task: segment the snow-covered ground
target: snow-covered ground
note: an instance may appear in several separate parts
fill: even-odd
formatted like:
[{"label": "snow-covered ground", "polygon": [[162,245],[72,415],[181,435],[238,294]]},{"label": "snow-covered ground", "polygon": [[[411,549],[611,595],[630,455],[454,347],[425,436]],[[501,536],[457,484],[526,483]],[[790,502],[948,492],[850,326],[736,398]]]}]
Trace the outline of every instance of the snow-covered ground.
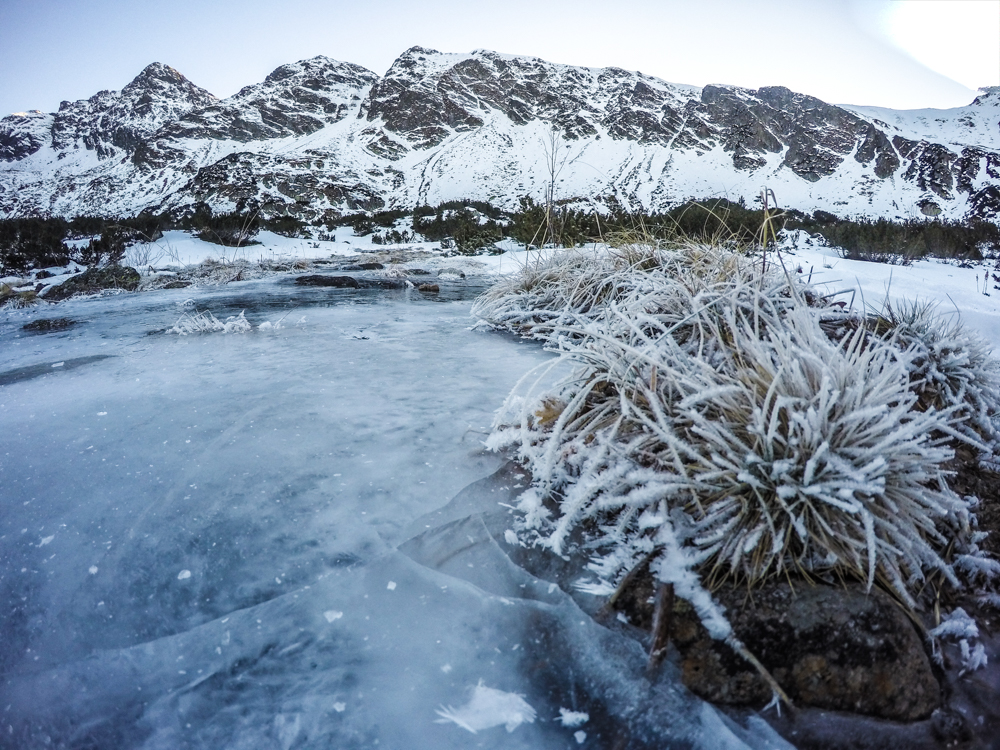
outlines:
[{"label": "snow-covered ground", "polygon": [[994,345],[1000,354],[1000,268],[995,260],[976,263],[934,259],[921,260],[905,266],[843,259],[838,248],[830,247],[810,238],[806,232],[789,233],[784,243],[782,256],[789,271],[803,273],[830,292],[842,292],[837,298],[855,309],[880,309],[886,301],[919,300],[936,303],[941,313],[957,315],[971,330],[976,331]]},{"label": "snow-covered ground", "polygon": [[[617,720],[672,747],[788,747],[756,718],[741,728],[686,692],[671,667],[652,688],[644,677],[640,644],[597,625],[562,591],[512,565],[486,527],[501,521],[521,479],[514,473],[462,490],[500,468],[502,459],[481,449],[494,412],[523,372],[550,357],[537,344],[471,329],[470,301],[488,279],[443,282],[434,298],[410,290],[300,288],[281,275],[259,281],[89,299],[0,313],[0,747],[203,748],[240,747],[553,748],[610,746],[607,728]],[[878,306],[886,296],[934,299],[1000,346],[1000,301],[990,266],[924,261],[905,267],[849,261],[797,234],[782,254],[786,267],[840,292],[846,304]],[[364,241],[353,236],[320,245],[262,235],[261,249],[303,257],[355,254]],[[244,313],[247,333],[166,334],[182,316],[210,310],[220,321]],[[432,259],[443,264],[467,263],[484,274],[512,272],[536,255],[513,250],[501,256]],[[165,237],[182,263],[202,260],[208,243],[170,232]],[[46,316],[71,318],[77,325],[62,332],[31,336],[21,326]]]},{"label": "snow-covered ground", "polygon": [[435,254],[430,266],[459,266],[473,274],[509,273],[538,256],[538,251],[527,252],[522,245],[507,239],[497,244],[505,252],[499,256],[479,256],[447,255],[443,253],[439,242],[416,241],[400,244],[374,244],[372,235],[357,236],[351,227],[338,227],[334,232],[334,240],[318,240],[288,237],[264,230],[255,236],[255,244],[240,248],[230,248],[202,240],[183,230],[166,231],[161,238],[151,243],[139,243],[129,248],[126,260],[136,267],[176,268],[199,263],[210,259],[223,262],[242,260],[253,262],[277,262],[301,259],[322,259],[354,256],[360,254],[391,252],[397,250]]}]

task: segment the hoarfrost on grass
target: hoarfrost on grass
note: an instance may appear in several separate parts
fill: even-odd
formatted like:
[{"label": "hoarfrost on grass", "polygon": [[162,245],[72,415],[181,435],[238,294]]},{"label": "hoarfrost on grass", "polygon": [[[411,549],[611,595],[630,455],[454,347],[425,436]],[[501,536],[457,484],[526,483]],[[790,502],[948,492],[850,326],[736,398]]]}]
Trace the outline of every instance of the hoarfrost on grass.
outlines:
[{"label": "hoarfrost on grass", "polygon": [[228,316],[225,321],[218,320],[211,311],[203,311],[192,314],[186,313],[166,332],[182,335],[217,332],[226,333],[246,333],[253,329],[242,310],[238,316]]},{"label": "hoarfrost on grass", "polygon": [[692,603],[711,634],[741,648],[701,576],[756,582],[789,570],[838,571],[872,584],[881,579],[909,604],[921,581],[933,570],[958,587],[960,574],[994,576],[998,568],[979,548],[970,523],[975,499],[957,497],[946,484],[943,466],[952,456],[951,437],[988,449],[998,411],[998,367],[978,340],[919,306],[899,306],[874,323],[843,311],[802,281],[721,248],[690,245],[673,249],[643,247],[591,257],[574,251],[549,259],[500,282],[478,299],[473,311],[492,327],[509,329],[544,340],[574,372],[553,389],[536,390],[526,375],[498,414],[487,447],[512,451],[533,476],[533,486],[519,497],[514,530],[522,543],[547,547],[560,556],[575,548],[591,556],[590,569],[611,587],[648,555],[657,578]]},{"label": "hoarfrost on grass", "polygon": [[932,647],[932,654],[937,662],[942,664],[941,645],[942,640],[949,639],[958,644],[962,666],[962,673],[968,673],[987,665],[988,661],[983,644],[978,642],[980,634],[977,623],[960,607],[943,617],[941,624],[928,632]]}]

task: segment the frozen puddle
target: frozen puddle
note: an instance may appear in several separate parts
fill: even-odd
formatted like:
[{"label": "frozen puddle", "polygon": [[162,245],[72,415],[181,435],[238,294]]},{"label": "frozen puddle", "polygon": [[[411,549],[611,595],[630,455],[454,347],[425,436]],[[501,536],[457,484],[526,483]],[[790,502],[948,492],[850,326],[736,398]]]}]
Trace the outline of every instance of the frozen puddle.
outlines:
[{"label": "frozen puddle", "polygon": [[[162,292],[65,303],[66,313],[88,325],[44,338],[21,336],[20,327],[38,313],[0,312],[0,373],[32,373],[0,381],[0,486],[4,487],[0,546],[0,747],[201,748],[531,748],[610,747],[625,730],[633,747],[787,747],[759,722],[741,728],[686,692],[669,672],[653,687],[642,677],[645,657],[638,643],[597,625],[562,590],[514,565],[504,552],[505,503],[519,491],[498,457],[480,451],[492,414],[524,371],[549,356],[532,344],[469,329],[469,293],[431,302],[414,292],[300,291],[274,280],[230,285],[226,290]],[[175,324],[187,299],[222,320],[246,310],[249,332],[154,336]],[[293,310],[277,328],[259,329]]]}]

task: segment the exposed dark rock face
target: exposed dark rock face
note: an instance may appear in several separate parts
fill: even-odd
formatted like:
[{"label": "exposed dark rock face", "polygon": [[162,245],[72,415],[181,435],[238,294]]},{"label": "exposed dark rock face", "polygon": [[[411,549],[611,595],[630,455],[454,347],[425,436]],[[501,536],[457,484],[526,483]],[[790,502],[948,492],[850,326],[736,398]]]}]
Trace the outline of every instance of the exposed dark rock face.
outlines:
[{"label": "exposed dark rock face", "polygon": [[417,147],[437,146],[449,133],[449,128],[458,131],[473,129],[483,125],[482,119],[465,109],[476,100],[468,96],[465,86],[469,79],[480,79],[483,73],[481,65],[454,66],[450,75],[440,82],[427,75],[427,58],[438,54],[434,51],[414,46],[393,63],[383,79],[373,86],[366,103],[367,117],[369,121],[381,118],[389,131],[403,135]]},{"label": "exposed dark rock face", "polygon": [[366,89],[378,79],[375,74],[360,66],[336,61],[321,56],[276,68],[262,83],[246,87],[232,97],[192,111],[166,126],[157,136],[162,139],[191,138],[246,142],[311,134],[346,117],[352,100],[359,102]]},{"label": "exposed dark rock face", "polygon": [[1000,186],[993,185],[989,185],[971,194],[969,201],[969,215],[991,221],[996,221],[1000,216]]},{"label": "exposed dark rock face", "polygon": [[10,115],[0,120],[0,160],[7,161],[16,161],[24,158],[36,152],[49,140],[54,116],[34,110],[29,112]]},{"label": "exposed dark rock face", "polygon": [[[288,160],[268,155],[249,152],[238,152],[197,170],[193,178],[180,189],[184,197],[209,206],[226,206],[231,210],[241,211],[268,205],[263,214],[270,216],[298,216],[309,212],[309,207],[317,204],[340,206],[352,211],[381,209],[385,204],[382,198],[365,186],[354,181],[351,174],[340,180],[336,175],[324,170],[321,159]],[[173,200],[164,203],[164,208],[173,208]]]},{"label": "exposed dark rock face", "polygon": [[900,167],[900,160],[888,137],[872,123],[867,123],[864,128],[864,137],[854,157],[859,163],[867,164],[875,159],[875,175],[883,179],[893,174]]}]

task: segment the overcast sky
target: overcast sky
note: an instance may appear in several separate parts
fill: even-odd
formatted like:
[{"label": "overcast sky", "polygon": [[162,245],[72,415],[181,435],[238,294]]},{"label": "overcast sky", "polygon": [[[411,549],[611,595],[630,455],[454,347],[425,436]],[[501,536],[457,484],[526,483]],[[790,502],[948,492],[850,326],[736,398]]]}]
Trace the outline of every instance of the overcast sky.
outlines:
[{"label": "overcast sky", "polygon": [[151,61],[164,62],[218,96],[229,96],[243,86],[260,81],[278,65],[318,55],[358,63],[381,75],[401,52],[415,44],[453,53],[483,48],[574,65],[622,67],[685,84],[729,83],[751,88],[780,84],[831,102],[909,108],[968,105],[979,86],[1000,85],[1000,0],[619,0],[614,4],[592,0],[506,0],[502,3],[432,0],[418,3],[395,0],[283,0],[243,0],[239,2],[115,0],[0,0],[0,114],[31,109],[55,112],[61,100],[87,98],[102,89],[120,89]]}]

